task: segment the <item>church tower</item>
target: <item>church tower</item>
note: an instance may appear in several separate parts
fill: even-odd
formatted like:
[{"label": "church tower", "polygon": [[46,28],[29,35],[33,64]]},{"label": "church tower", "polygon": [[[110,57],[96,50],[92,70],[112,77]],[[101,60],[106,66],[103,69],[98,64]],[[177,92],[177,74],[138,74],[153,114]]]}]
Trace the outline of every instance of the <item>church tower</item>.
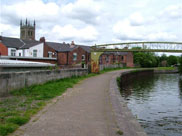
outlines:
[{"label": "church tower", "polygon": [[20,24],[20,39],[27,40],[35,40],[35,28],[36,24],[35,23],[35,19],[32,25],[28,20],[27,22],[27,18],[24,24],[21,19]]}]

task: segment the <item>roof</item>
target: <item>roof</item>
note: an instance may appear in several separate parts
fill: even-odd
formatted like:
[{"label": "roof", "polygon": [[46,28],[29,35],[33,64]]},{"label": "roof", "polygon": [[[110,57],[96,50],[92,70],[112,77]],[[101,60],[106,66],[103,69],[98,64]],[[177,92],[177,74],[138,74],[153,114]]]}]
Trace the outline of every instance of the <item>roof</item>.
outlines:
[{"label": "roof", "polygon": [[80,47],[86,51],[86,52],[90,52],[90,47],[89,46],[79,45],[74,45],[72,48],[70,44],[62,43],[50,42],[46,42],[47,45],[55,50],[59,52],[68,52],[73,50],[79,47]]},{"label": "roof", "polygon": [[41,43],[41,42],[33,40],[24,40],[17,38],[6,37],[2,37],[2,43],[7,47],[21,49],[27,49]]},{"label": "roof", "polygon": [[77,45],[79,46],[85,50],[85,51],[90,53],[91,51],[91,47],[89,46],[81,45]]}]

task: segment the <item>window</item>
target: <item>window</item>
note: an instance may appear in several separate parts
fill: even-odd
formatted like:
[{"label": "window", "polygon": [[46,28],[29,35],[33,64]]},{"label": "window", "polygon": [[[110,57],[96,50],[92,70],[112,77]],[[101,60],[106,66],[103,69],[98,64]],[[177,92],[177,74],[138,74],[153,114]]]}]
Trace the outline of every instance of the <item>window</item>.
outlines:
[{"label": "window", "polygon": [[123,61],[124,60],[124,56],[121,56],[121,60]]},{"label": "window", "polygon": [[85,60],[85,55],[82,55],[82,60]]},{"label": "window", "polygon": [[51,58],[52,58],[53,53],[52,52],[48,52],[48,57]]},{"label": "window", "polygon": [[37,50],[33,50],[33,57],[37,57]]},{"label": "window", "polygon": [[109,55],[107,55],[106,58],[106,62],[109,63]]},{"label": "window", "polygon": [[73,61],[76,61],[77,59],[77,53],[73,53]]},{"label": "window", "polygon": [[25,35],[25,31],[21,31],[21,37],[24,37]]},{"label": "window", "polygon": [[11,49],[11,56],[16,56],[16,50],[15,49]]}]

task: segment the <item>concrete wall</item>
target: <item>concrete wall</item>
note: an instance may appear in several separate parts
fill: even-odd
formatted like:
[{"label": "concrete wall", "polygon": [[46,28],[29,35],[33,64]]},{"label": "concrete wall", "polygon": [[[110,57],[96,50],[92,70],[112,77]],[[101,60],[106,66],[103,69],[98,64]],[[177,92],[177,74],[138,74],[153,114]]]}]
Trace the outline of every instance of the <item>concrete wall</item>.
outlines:
[{"label": "concrete wall", "polygon": [[12,90],[19,89],[24,87],[29,86],[36,84],[41,84],[46,82],[52,80],[60,79],[68,77],[77,76],[87,75],[88,74],[88,70],[86,69],[67,69],[63,70],[45,70],[39,71],[23,72],[5,73],[0,73],[0,96],[6,95],[7,94]]}]

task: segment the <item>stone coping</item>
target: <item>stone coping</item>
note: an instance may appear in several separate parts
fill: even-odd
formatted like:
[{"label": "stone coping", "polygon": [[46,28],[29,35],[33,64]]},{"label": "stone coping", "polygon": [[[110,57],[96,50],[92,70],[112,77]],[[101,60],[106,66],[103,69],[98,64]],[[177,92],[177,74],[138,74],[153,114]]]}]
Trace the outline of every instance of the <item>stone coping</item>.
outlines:
[{"label": "stone coping", "polygon": [[113,76],[110,82],[110,86],[109,91],[111,102],[113,108],[113,112],[115,116],[115,118],[117,125],[118,129],[123,132],[123,136],[147,136],[147,135],[144,131],[144,130],[136,119],[132,114],[123,98],[120,93],[119,88],[117,84],[116,78],[120,76],[125,73],[131,73],[129,72],[133,70],[128,70],[124,72],[121,72],[121,74]]}]

